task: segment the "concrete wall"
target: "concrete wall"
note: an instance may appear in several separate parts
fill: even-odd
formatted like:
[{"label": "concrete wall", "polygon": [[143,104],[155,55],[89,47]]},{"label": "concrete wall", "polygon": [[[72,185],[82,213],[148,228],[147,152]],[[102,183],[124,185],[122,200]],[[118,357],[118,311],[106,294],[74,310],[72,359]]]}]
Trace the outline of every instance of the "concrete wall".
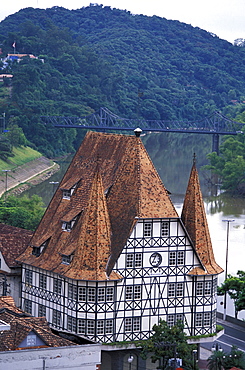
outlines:
[{"label": "concrete wall", "polygon": [[45,348],[0,352],[0,369],[9,370],[51,370],[49,369],[58,370],[94,370],[99,369],[99,365],[101,361],[101,344],[90,344],[88,345],[81,345],[68,347],[50,348]]}]

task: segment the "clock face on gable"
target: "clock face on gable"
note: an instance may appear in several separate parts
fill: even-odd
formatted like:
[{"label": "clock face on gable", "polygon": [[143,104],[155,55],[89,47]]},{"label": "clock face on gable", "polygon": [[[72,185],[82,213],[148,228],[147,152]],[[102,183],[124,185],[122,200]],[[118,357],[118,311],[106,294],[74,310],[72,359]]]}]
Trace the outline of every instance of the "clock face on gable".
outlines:
[{"label": "clock face on gable", "polygon": [[154,252],[150,257],[149,261],[152,266],[154,267],[158,267],[162,262],[162,258],[161,254],[160,254],[156,252]]}]

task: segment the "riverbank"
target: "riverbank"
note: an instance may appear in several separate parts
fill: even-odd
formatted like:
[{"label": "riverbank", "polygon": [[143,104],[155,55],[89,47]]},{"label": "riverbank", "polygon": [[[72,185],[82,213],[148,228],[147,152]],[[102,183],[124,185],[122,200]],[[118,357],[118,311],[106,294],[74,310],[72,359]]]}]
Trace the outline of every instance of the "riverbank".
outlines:
[{"label": "riverbank", "polygon": [[5,171],[0,178],[0,196],[2,196],[6,191],[11,194],[18,195],[29,188],[40,183],[44,181],[50,177],[59,170],[59,165],[51,160],[45,157],[41,156],[12,170]]}]

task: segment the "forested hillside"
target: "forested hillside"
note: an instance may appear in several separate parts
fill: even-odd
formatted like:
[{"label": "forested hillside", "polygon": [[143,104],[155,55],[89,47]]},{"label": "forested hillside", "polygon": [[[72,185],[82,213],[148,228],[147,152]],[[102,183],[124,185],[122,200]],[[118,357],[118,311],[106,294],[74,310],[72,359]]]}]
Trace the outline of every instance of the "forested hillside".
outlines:
[{"label": "forested hillside", "polygon": [[73,129],[65,130],[49,128],[40,123],[40,115],[50,115],[83,116],[105,106],[121,116],[131,118],[139,116],[148,119],[200,119],[217,109],[234,115],[238,106],[242,111],[245,98],[245,48],[233,45],[205,31],[177,21],[170,21],[163,18],[134,15],[129,12],[96,5],[75,10],[69,10],[59,7],[44,10],[40,9],[26,8],[8,17],[0,23],[0,36],[1,58],[12,52],[32,54],[39,59],[25,57],[19,62],[9,62],[2,65],[2,73],[13,73],[12,80],[5,78],[0,90],[0,114],[6,113],[6,122],[20,126],[28,139],[39,151],[48,156],[58,155],[72,151],[80,141],[82,134]]}]

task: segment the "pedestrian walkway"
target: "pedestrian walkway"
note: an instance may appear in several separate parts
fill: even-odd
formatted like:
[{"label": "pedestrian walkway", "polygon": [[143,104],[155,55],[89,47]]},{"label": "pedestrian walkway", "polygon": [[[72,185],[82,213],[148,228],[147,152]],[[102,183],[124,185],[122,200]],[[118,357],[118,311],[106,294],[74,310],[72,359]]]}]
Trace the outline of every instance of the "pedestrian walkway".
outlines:
[{"label": "pedestrian walkway", "polygon": [[22,184],[29,181],[36,176],[48,170],[53,168],[56,164],[51,160],[43,156],[16,168],[15,170],[3,171],[2,176],[0,176],[0,196],[2,196],[6,190],[8,191],[13,188]]}]

